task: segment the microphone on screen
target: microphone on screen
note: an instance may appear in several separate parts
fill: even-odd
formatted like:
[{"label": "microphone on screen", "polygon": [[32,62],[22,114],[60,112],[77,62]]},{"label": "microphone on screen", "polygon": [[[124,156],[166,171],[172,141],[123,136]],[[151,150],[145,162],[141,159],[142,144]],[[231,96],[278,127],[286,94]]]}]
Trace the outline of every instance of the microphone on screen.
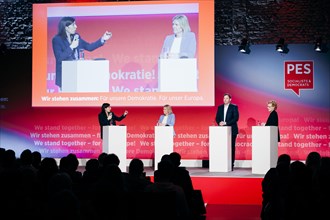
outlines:
[{"label": "microphone on screen", "polygon": [[73,41],[74,40],[79,40],[79,36],[80,35],[76,34],[75,33]]}]

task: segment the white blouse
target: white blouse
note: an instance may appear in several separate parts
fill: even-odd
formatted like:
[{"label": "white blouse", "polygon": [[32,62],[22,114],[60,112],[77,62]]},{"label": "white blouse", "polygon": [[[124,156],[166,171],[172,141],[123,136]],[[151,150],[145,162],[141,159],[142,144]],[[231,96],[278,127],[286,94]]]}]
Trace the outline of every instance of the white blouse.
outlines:
[{"label": "white blouse", "polygon": [[167,123],[168,116],[164,116],[163,121],[162,119],[162,124],[166,125]]},{"label": "white blouse", "polygon": [[170,50],[170,53],[177,54],[181,53],[180,52],[180,49],[182,38],[183,37],[175,37]]}]

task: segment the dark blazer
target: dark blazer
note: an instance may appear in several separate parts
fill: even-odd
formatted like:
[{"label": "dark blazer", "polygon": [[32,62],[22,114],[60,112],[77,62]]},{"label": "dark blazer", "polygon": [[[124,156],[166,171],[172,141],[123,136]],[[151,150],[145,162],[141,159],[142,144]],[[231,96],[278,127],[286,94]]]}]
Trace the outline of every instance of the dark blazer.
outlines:
[{"label": "dark blazer", "polygon": [[105,112],[103,111],[98,114],[98,119],[100,127],[101,140],[102,138],[103,140],[103,126],[116,125],[116,121],[120,121],[124,119],[126,117],[125,115],[121,115],[120,117],[117,116],[112,112],[111,111],[112,115],[112,119],[110,120],[107,119],[107,116]]},{"label": "dark blazer", "polygon": [[89,43],[85,41],[81,38],[79,36],[79,43],[78,47],[73,50],[70,48],[70,44],[67,39],[59,35],[56,35],[52,40],[52,46],[56,61],[56,82],[55,82],[60,88],[62,85],[62,61],[66,61],[75,60],[75,55],[74,55],[76,50],[79,51],[79,49],[83,49],[88,51],[92,51],[102,46],[104,43],[101,42],[101,39],[99,39],[93,43]]},{"label": "dark blazer", "polygon": [[237,122],[239,119],[239,114],[237,105],[233,104],[229,104],[229,105],[226,116],[226,120],[224,120],[224,104],[223,104],[219,106],[217,111],[216,118],[217,126],[221,121],[225,121],[227,125],[225,126],[231,126],[232,128],[232,133],[233,135],[237,135],[238,133],[238,127]]},{"label": "dark blazer", "polygon": [[[277,126],[278,128],[278,115],[276,111],[274,111],[276,110],[272,111],[269,115],[267,120],[265,126]],[[278,130],[278,142],[280,142],[280,138],[279,127]]]}]

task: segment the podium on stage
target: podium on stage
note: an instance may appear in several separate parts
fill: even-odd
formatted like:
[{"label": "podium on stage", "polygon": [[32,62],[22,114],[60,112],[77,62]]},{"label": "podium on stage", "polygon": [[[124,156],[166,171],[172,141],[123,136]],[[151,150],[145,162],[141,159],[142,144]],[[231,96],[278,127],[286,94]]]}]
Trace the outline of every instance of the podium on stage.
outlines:
[{"label": "podium on stage", "polygon": [[252,174],[266,174],[269,169],[276,166],[278,157],[278,126],[253,126],[252,129]]},{"label": "podium on stage", "polygon": [[174,145],[173,137],[174,133],[173,126],[155,126],[155,140],[154,159],[154,170],[157,170],[158,168],[158,163],[160,162],[161,158],[164,154],[169,154],[173,152],[173,143]]},{"label": "podium on stage", "polygon": [[161,59],[160,57],[158,65],[158,92],[198,92],[198,82],[197,63],[197,58],[177,59]]},{"label": "podium on stage", "polygon": [[110,80],[109,71],[109,60],[75,60],[73,61],[62,61],[62,92],[109,92],[109,78]]},{"label": "podium on stage", "polygon": [[112,153],[116,154],[118,157],[120,161],[119,168],[120,168],[122,172],[126,172],[127,144],[127,134],[126,136],[127,131],[127,127],[125,126],[103,126],[103,135],[102,148],[103,152],[108,153],[106,154]]},{"label": "podium on stage", "polygon": [[231,137],[231,127],[229,126],[210,126],[209,129],[209,171],[212,172],[228,172],[232,170],[232,160]]}]

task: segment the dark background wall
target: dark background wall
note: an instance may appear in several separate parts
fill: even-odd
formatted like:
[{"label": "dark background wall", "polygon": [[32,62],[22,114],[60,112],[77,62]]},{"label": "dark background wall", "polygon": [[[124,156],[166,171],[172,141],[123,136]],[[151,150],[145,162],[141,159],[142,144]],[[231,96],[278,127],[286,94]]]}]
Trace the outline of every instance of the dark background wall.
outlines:
[{"label": "dark background wall", "polygon": [[[276,44],[279,38],[284,38],[286,43],[291,44],[313,44],[317,38],[322,37],[323,43],[329,43],[330,39],[330,18],[329,14],[330,8],[330,0],[221,0],[215,0],[215,45],[238,45],[243,38],[249,39],[249,44]],[[0,5],[0,33],[1,50],[8,49],[32,49],[32,3],[83,2],[87,0],[53,0],[49,1],[43,0],[1,0]],[[90,2],[102,2],[102,0],[90,0]]]}]

